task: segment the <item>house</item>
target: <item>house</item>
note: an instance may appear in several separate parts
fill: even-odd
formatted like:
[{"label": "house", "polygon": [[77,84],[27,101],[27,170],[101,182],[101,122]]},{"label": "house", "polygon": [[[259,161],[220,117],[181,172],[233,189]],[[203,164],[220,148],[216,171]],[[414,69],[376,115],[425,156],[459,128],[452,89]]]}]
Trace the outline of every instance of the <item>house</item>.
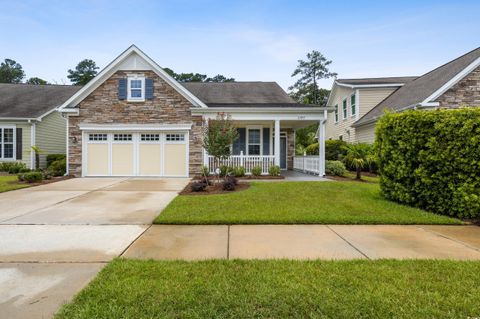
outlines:
[{"label": "house", "polygon": [[328,105],[333,107],[334,111],[329,117],[326,123],[326,139],[338,139],[350,142],[363,142],[369,140],[369,136],[358,134],[352,125],[366,114],[379,103],[399,88],[417,77],[412,76],[407,77],[364,78],[360,79],[336,79],[332,87],[327,103]]},{"label": "house", "polygon": [[[203,164],[213,170],[220,165],[244,166],[248,174],[254,166],[261,166],[263,173],[267,173],[270,166],[277,165],[284,169],[292,169],[294,165],[294,130],[316,123],[320,124],[320,156],[316,157],[314,172],[324,176],[324,124],[327,117],[327,108],[308,105],[296,104],[275,82],[193,83],[179,83],[171,77],[154,61],[133,44],[115,59],[93,79],[62,104],[58,110],[67,117],[67,151],[68,173],[77,176],[159,176],[184,177],[199,174]],[[219,113],[227,113],[237,126],[239,137],[232,147],[233,155],[219,163],[209,156],[202,147],[202,134],[208,119],[215,119]]]},{"label": "house", "polygon": [[[352,80],[336,80],[327,105],[334,106],[339,105],[340,109],[327,122],[327,138],[337,139],[341,138],[350,142],[364,142],[373,143],[374,137],[375,122],[388,110],[397,112],[412,109],[458,108],[464,106],[469,106],[473,107],[480,106],[480,47],[458,58],[443,65],[419,77],[396,78],[398,83],[395,87],[389,87],[383,94],[379,94],[370,102],[370,96],[362,93],[361,88],[354,93],[359,94],[353,101],[359,104],[360,112],[352,119],[348,119],[351,103],[348,96],[352,92],[338,93],[346,84],[356,87]],[[347,100],[347,118],[345,121],[343,106],[345,99]],[[403,84],[400,79],[404,79]]]},{"label": "house", "polygon": [[66,150],[66,119],[55,109],[81,88],[76,86],[48,85],[8,84],[1,83],[0,88],[0,162],[11,161],[18,161],[26,164],[28,168],[35,168],[35,156],[31,146],[37,146],[43,152],[40,156],[40,167],[46,167],[46,155],[51,154],[64,154]]}]

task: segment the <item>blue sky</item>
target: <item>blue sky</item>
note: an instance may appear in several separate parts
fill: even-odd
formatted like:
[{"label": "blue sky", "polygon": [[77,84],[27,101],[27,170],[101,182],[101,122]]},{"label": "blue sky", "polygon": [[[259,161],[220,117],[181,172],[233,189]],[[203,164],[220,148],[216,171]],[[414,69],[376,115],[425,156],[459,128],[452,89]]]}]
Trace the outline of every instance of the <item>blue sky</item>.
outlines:
[{"label": "blue sky", "polygon": [[[472,1],[233,1],[186,0],[174,1],[8,1],[0,0],[0,59],[11,58],[21,63],[28,77],[37,76],[54,83],[68,83],[67,70],[85,58],[91,58],[102,68],[131,44],[135,44],[162,66],[171,68],[178,72],[196,72],[214,75],[219,73],[241,80],[277,81],[285,90],[295,81],[290,76],[300,58],[313,49],[318,50],[333,62],[330,68],[344,78],[413,75],[420,75],[473,49],[480,46],[480,1]],[[323,87],[330,88],[332,80],[321,81]]]}]

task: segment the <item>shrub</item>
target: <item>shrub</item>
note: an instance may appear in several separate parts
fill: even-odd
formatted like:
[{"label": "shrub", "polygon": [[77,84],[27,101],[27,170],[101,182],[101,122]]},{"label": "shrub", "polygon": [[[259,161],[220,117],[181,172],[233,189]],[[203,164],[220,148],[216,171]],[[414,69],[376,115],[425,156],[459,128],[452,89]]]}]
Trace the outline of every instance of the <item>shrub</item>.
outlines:
[{"label": "shrub", "polygon": [[347,152],[345,156],[344,160],[348,168],[356,171],[356,179],[361,179],[361,173],[363,169],[368,168],[375,158],[373,146],[371,144],[363,143],[356,143],[354,144],[348,144],[344,147]]},{"label": "shrub", "polygon": [[224,177],[233,173],[233,168],[230,167],[225,165],[223,165],[219,167],[220,171],[220,177]]},{"label": "shrub", "polygon": [[51,163],[51,165],[47,168],[47,172],[51,175],[56,176],[61,176],[65,175],[66,171],[66,160],[65,158],[63,159],[57,160]]},{"label": "shrub", "polygon": [[278,165],[272,165],[274,166],[270,166],[268,170],[269,174],[269,175],[274,176],[279,176],[280,174],[281,169],[280,168]]},{"label": "shrub", "polygon": [[480,131],[480,109],[465,108],[456,110],[410,111],[394,114],[387,114],[381,118],[376,127],[376,151],[379,167],[381,192],[386,198],[406,204],[426,209],[436,213],[464,218],[474,218],[480,215]]},{"label": "shrub", "polygon": [[229,176],[225,179],[231,182],[235,185],[239,184],[238,183],[238,179],[236,177],[232,176]]},{"label": "shrub", "polygon": [[4,163],[0,163],[0,171],[8,172],[10,174],[17,174],[23,171],[27,170],[27,168],[25,164],[20,162],[2,162]]},{"label": "shrub", "polygon": [[251,171],[252,175],[255,176],[260,176],[262,173],[262,168],[259,166],[254,166]]},{"label": "shrub", "polygon": [[235,189],[235,183],[230,178],[223,180],[223,190],[230,191],[236,190]]},{"label": "shrub", "polygon": [[[325,140],[325,156],[326,160],[342,160],[346,154],[345,146],[348,144],[342,140]],[[318,142],[306,147],[305,152],[306,150],[307,155],[319,155],[319,149],[318,151],[319,146]]]},{"label": "shrub", "polygon": [[325,164],[325,168],[326,174],[330,175],[339,176],[343,176],[346,174],[347,170],[343,162],[339,161],[333,161],[327,160]]},{"label": "shrub", "polygon": [[30,171],[32,172],[23,173],[23,180],[29,183],[40,181],[44,180],[43,179],[43,174],[42,172],[34,171]]},{"label": "shrub", "polygon": [[49,154],[46,156],[47,168],[49,168],[52,163],[59,160],[66,160],[66,154]]},{"label": "shrub", "polygon": [[203,181],[196,181],[198,182],[193,182],[191,185],[191,190],[194,192],[199,192],[204,191],[208,184]]},{"label": "shrub", "polygon": [[245,176],[245,168],[242,166],[237,167],[233,168],[232,172],[235,177],[241,177]]},{"label": "shrub", "polygon": [[208,166],[203,165],[201,169],[201,173],[203,177],[204,176],[209,177],[210,175],[210,171]]}]

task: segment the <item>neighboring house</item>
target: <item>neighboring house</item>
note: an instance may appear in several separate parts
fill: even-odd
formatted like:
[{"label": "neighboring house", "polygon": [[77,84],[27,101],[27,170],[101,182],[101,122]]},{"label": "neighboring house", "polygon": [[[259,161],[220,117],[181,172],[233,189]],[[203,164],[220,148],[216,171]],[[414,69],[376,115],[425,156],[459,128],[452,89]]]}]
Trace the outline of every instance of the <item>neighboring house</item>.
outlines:
[{"label": "neighboring house", "polygon": [[46,167],[46,155],[51,154],[66,154],[66,120],[55,109],[80,89],[80,87],[74,86],[50,85],[6,84],[0,84],[0,162],[9,161],[19,161],[25,163],[28,168],[35,168],[35,157],[31,146],[38,146],[42,152],[40,156],[40,167]]},{"label": "neighboring house", "polygon": [[[412,109],[456,108],[465,106],[476,107],[480,106],[480,47],[460,57],[441,66],[411,81],[407,81],[378,103],[375,107],[360,115],[359,119],[342,129],[354,132],[355,137],[349,141],[354,142],[373,142],[375,137],[374,134],[375,125],[378,119],[384,114],[385,110],[395,111],[397,112]],[[330,118],[327,127],[327,137],[338,139],[339,135],[338,131],[329,129],[336,126],[330,124]],[[334,94],[327,105],[335,105]],[[362,105],[362,94],[360,91],[360,105]]]},{"label": "neighboring house", "polygon": [[212,171],[219,165],[202,149],[202,134],[207,119],[214,119],[221,112],[228,113],[238,128],[239,138],[232,146],[233,156],[222,163],[232,166],[244,166],[248,172],[255,166],[261,166],[264,173],[274,164],[290,170],[294,165],[294,130],[319,122],[321,130],[320,145],[321,155],[317,158],[315,172],[324,176],[324,125],[328,108],[297,104],[274,82],[192,83],[178,83],[155,62],[135,46],[131,46],[113,61],[92,80],[64,103],[58,110],[67,116],[68,127],[67,156],[69,174],[79,176],[191,176],[200,173],[201,165],[208,165]]},{"label": "neighboring house", "polygon": [[405,84],[415,79],[417,77],[388,77],[384,78],[343,79],[335,79],[327,104],[335,109],[329,117],[326,124],[326,139],[338,139],[350,142],[367,141],[369,137],[358,134],[352,125],[366,114],[380,102],[399,88]]}]

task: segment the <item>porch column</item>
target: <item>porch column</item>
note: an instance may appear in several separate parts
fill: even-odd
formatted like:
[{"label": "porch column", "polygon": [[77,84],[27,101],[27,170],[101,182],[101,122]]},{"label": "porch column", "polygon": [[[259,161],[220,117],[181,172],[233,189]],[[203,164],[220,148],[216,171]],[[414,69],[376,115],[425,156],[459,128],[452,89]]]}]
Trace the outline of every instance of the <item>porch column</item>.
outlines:
[{"label": "porch column", "polygon": [[319,123],[319,133],[318,137],[319,147],[319,176],[321,177],[325,175],[325,121],[323,118]]},{"label": "porch column", "polygon": [[276,166],[280,166],[280,120],[275,120],[274,133],[274,148],[275,164]]}]

